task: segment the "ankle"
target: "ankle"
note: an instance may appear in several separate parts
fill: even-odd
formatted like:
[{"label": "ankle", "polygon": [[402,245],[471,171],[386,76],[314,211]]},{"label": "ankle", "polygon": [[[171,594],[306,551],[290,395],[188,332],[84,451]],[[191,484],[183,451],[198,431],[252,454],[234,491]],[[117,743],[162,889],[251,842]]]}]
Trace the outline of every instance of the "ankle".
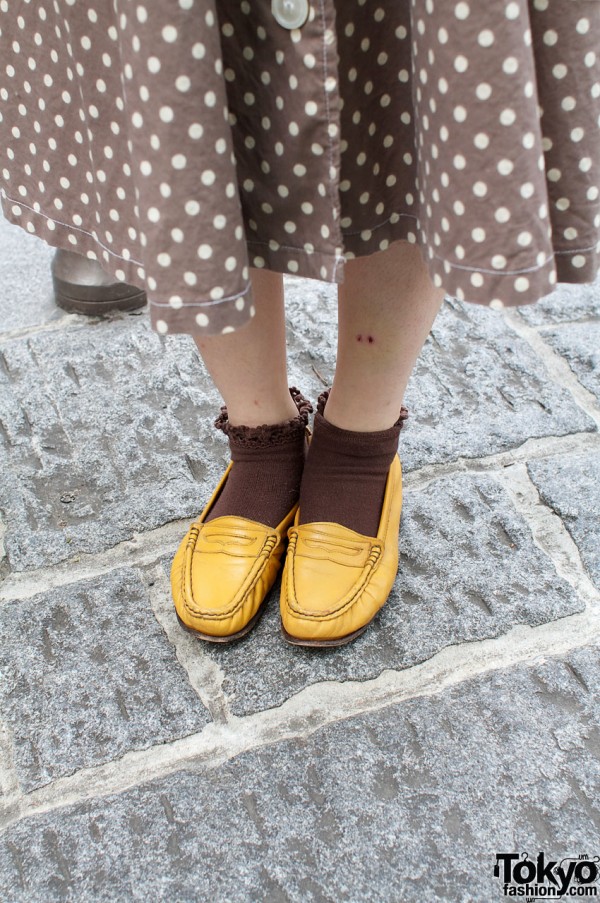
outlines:
[{"label": "ankle", "polygon": [[[386,409],[379,409],[374,405],[370,405],[367,411],[365,407],[355,410],[350,415],[348,407],[336,406],[336,399],[333,395],[333,387],[322,391],[318,397],[317,404],[317,412],[331,425],[347,432],[350,439],[352,433],[380,433],[403,426],[408,414],[408,410],[403,404],[395,407],[390,404]],[[387,409],[391,413],[384,413]]]},{"label": "ankle", "polygon": [[319,405],[318,409],[328,422],[341,429],[358,432],[372,432],[386,430],[398,424],[398,409],[406,410],[396,400],[390,400],[387,404],[379,398],[370,398],[368,404],[360,403],[347,392],[345,400],[338,394],[334,394],[333,387],[322,392],[319,398]]},{"label": "ankle", "polygon": [[251,428],[277,424],[299,416],[299,410],[289,391],[286,399],[266,399],[256,400],[252,406],[244,408],[235,404],[228,406],[228,418],[231,425],[244,425]]},{"label": "ankle", "polygon": [[297,387],[291,385],[288,389],[289,406],[285,415],[275,420],[267,419],[261,419],[256,423],[249,422],[249,418],[245,417],[242,423],[236,422],[231,416],[227,405],[222,405],[219,415],[214,422],[215,427],[223,432],[233,441],[253,447],[260,445],[283,442],[299,433],[304,433],[308,422],[308,414],[314,411],[312,404],[300,391]]}]

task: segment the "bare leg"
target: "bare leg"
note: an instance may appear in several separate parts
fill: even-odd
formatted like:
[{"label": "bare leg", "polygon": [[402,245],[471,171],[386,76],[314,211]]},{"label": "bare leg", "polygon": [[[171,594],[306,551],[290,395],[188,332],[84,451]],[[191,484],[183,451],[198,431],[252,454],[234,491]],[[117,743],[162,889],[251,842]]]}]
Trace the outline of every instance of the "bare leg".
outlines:
[{"label": "bare leg", "polygon": [[336,370],[326,408],[328,421],[341,428],[358,431],[386,430],[396,421],[410,375],[444,298],[444,290],[433,287],[418,245],[400,241],[385,250],[366,257],[353,258],[346,263],[345,282],[338,286],[338,340]]},{"label": "bare leg", "polygon": [[288,389],[283,274],[251,267],[250,272],[256,304],[256,316],[242,328],[232,333],[208,337],[194,336],[196,344],[209,373],[227,405],[229,421],[233,425],[243,424],[252,427],[265,423],[274,424],[299,414]]}]

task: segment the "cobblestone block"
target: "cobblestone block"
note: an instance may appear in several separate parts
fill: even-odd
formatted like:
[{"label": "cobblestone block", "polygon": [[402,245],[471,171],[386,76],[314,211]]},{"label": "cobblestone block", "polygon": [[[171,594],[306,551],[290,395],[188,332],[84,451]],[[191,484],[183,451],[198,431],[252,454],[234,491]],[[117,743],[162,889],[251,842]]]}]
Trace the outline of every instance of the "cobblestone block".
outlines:
[{"label": "cobblestone block", "polygon": [[271,903],[405,903],[486,903],[503,898],[501,879],[493,876],[497,853],[526,853],[534,862],[540,850],[551,860],[596,854],[600,841],[597,801],[600,790],[600,707],[595,689],[600,681],[599,649],[591,647],[568,656],[490,673],[431,696],[419,697],[322,728],[302,739],[289,739],[242,755],[206,773],[181,772],[121,793],[32,817],[10,828],[0,846],[0,875],[13,903],[55,903],[72,898],[81,903],[133,900],[246,903],[267,900]]},{"label": "cobblestone block", "polygon": [[145,317],[124,321],[107,321],[82,329],[41,334],[0,344],[0,514],[6,525],[5,547],[11,570],[21,571],[63,561],[81,553],[97,553],[133,536],[179,518],[196,516],[203,493],[203,481],[215,482],[228,462],[226,439],[212,426],[223,402],[207,374],[190,335],[161,337],[152,331]]},{"label": "cobblestone block", "polygon": [[545,332],[544,338],[558,353],[564,357],[581,384],[593,394],[600,404],[600,320],[596,323],[589,323],[573,324],[562,326],[560,330]]},{"label": "cobblestone block", "polygon": [[[399,446],[405,472],[430,463],[443,463],[462,457],[469,459],[505,451],[518,447],[529,438],[566,435],[578,431],[595,431],[595,424],[576,404],[570,393],[550,381],[544,364],[526,342],[515,334],[505,322],[502,313],[447,298],[436,320],[409,382],[405,398],[410,415],[401,434]],[[289,357],[296,366],[302,361],[307,372],[316,370],[327,382],[332,379],[335,366],[337,309],[330,294],[307,286],[290,293],[287,310],[295,329]],[[320,384],[315,375],[315,391],[320,391]]]},{"label": "cobblestone block", "polygon": [[[572,587],[558,576],[551,561],[534,542],[529,527],[513,508],[505,490],[488,475],[459,475],[435,480],[424,489],[405,493],[400,536],[401,559],[398,575],[390,597],[366,632],[350,645],[334,649],[312,649],[287,645],[280,634],[279,617],[280,577],[271,591],[262,621],[244,640],[221,648],[203,643],[225,673],[223,689],[236,716],[274,707],[305,687],[323,680],[363,680],[376,677],[387,668],[405,668],[425,660],[448,645],[502,635],[516,623],[537,625],[584,609]],[[170,558],[162,564],[168,574]]]},{"label": "cobblestone block", "polygon": [[555,291],[551,294],[532,305],[523,305],[516,308],[517,313],[530,325],[535,327],[593,318],[600,318],[600,276],[592,283],[579,285],[564,283],[558,284]]},{"label": "cobblestone block", "polygon": [[124,568],[105,576],[49,590],[30,599],[5,604],[0,607],[0,717],[13,734],[15,764],[23,790],[28,791],[87,766],[111,761],[127,752],[183,737],[200,729],[211,719],[192,689],[172,647],[155,618],[137,570]]},{"label": "cobblestone block", "polygon": [[600,510],[600,451],[565,454],[564,456],[528,462],[527,469],[544,502],[555,511],[563,521],[578,548],[583,562],[596,586],[600,589],[600,520],[598,514]]}]

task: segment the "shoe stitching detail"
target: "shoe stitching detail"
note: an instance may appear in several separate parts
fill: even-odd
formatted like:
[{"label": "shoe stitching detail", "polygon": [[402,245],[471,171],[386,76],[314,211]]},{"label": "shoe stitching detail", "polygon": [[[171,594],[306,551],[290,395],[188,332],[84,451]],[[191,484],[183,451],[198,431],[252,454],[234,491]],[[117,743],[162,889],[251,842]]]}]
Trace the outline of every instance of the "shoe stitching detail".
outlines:
[{"label": "shoe stitching detail", "polygon": [[[272,561],[272,553],[275,547],[282,541],[277,534],[269,534],[256,558],[245,584],[242,585],[231,604],[229,608],[221,610],[217,612],[205,610],[196,606],[191,585],[191,559],[202,525],[193,525],[190,529],[190,536],[185,548],[183,565],[181,571],[181,590],[184,607],[191,617],[212,621],[218,621],[226,619],[236,614],[248,600],[250,595],[263,575],[267,565]],[[188,573],[189,575],[189,594],[187,584]],[[264,561],[259,560],[264,555]]]},{"label": "shoe stitching detail", "polygon": [[[313,612],[308,612],[290,602],[289,593],[285,599],[286,607],[292,612],[310,620],[318,620],[322,621],[335,619],[346,612],[358,601],[358,597],[363,591],[375,572],[382,558],[383,546],[379,544],[373,544],[371,551],[364,567],[360,582],[355,588],[352,596],[345,598],[337,608],[324,614],[317,614]],[[293,598],[297,600],[297,595],[294,576],[294,556],[298,535],[295,531],[290,538],[290,546],[287,553],[292,563],[290,567],[290,579],[292,584]]]}]

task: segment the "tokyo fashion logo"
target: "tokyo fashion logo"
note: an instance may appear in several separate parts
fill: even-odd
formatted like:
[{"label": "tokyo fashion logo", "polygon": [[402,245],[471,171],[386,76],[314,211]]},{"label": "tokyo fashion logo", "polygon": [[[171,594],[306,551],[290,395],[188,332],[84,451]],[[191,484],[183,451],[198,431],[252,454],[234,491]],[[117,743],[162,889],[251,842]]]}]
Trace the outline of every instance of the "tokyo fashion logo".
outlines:
[{"label": "tokyo fashion logo", "polygon": [[528,901],[545,900],[549,898],[574,897],[596,897],[598,893],[597,880],[600,874],[599,855],[592,858],[586,855],[576,857],[565,857],[560,860],[546,859],[544,852],[540,851],[535,862],[529,859],[528,853],[497,853],[493,875],[501,881],[504,895],[508,897],[524,897]]}]

